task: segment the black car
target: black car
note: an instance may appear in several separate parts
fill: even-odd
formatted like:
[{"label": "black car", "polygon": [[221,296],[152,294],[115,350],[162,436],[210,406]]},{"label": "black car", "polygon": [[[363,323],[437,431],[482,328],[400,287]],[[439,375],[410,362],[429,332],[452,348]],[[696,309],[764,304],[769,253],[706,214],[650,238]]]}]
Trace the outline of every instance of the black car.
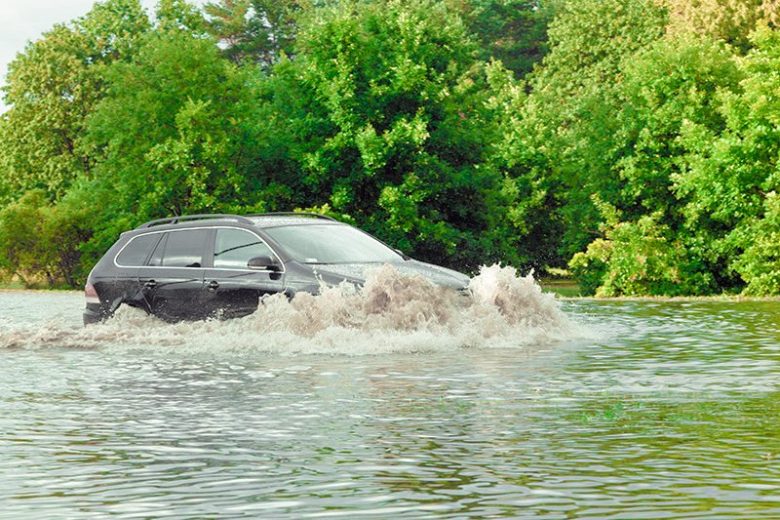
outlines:
[{"label": "black car", "polygon": [[379,264],[391,264],[402,272],[422,275],[436,284],[462,290],[468,285],[469,278],[459,272],[414,260],[356,228],[321,215],[300,213],[273,213],[247,216],[231,215],[195,215],[155,220],[124,233],[97,264],[89,275],[85,290],[86,299],[85,324],[97,322],[111,315],[122,304],[140,308],[167,321],[242,316],[255,312],[262,296],[282,292],[291,296],[298,292],[318,293],[321,283],[336,285],[344,280],[359,285],[365,282],[365,268]]}]

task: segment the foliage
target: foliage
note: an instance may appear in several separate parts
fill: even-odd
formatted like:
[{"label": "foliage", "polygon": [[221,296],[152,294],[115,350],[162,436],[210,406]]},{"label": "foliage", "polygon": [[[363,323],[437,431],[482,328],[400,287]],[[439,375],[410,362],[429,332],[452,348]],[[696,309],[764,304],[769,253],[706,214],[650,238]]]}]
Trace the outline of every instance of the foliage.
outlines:
[{"label": "foliage", "polygon": [[754,49],[739,62],[742,75],[739,88],[722,93],[721,111],[727,126],[722,132],[713,132],[696,125],[689,125],[685,134],[686,144],[692,151],[690,169],[677,179],[678,190],[689,198],[684,211],[692,229],[707,230],[713,253],[718,256],[729,273],[736,272],[748,283],[747,290],[753,293],[776,294],[779,287],[759,280],[771,280],[777,270],[767,238],[772,236],[776,214],[775,194],[780,190],[780,103],[776,94],[780,88],[780,79],[777,75],[780,65],[780,34],[765,28],[753,36]]},{"label": "foliage", "polygon": [[568,258],[597,236],[601,216],[591,201],[591,195],[598,192],[605,201],[617,202],[615,194],[619,188],[613,168],[620,155],[613,137],[619,132],[614,113],[620,107],[619,90],[622,60],[627,56],[650,45],[663,35],[666,20],[665,13],[651,0],[584,0],[566,2],[548,28],[550,51],[529,81],[533,91],[523,107],[517,133],[526,135],[524,140],[545,159],[546,164],[541,166],[554,194],[554,207],[550,209],[560,219],[558,248],[561,258]]},{"label": "foliage", "polygon": [[115,62],[125,60],[130,56],[139,37],[148,29],[149,23],[137,0],[109,0],[95,5],[88,14],[69,25],[57,25],[39,40],[29,44],[10,65],[6,83],[4,87],[5,101],[10,107],[0,120],[0,162],[6,199],[17,197],[30,189],[43,189],[49,199],[61,197],[77,176],[90,175],[95,160],[79,148],[79,141],[84,131],[86,119],[104,93],[106,84],[102,77],[103,68]]},{"label": "foliage", "polygon": [[496,232],[506,224],[506,205],[521,196],[513,182],[491,164],[492,145],[498,129],[486,104],[491,91],[489,74],[500,74],[498,64],[488,68],[476,59],[476,44],[468,37],[464,23],[441,5],[426,1],[352,4],[350,9],[323,9],[303,27],[296,61],[282,63],[276,70],[272,91],[277,120],[285,121],[299,178],[294,182],[297,204],[307,206],[328,203],[336,210],[354,216],[357,222],[382,238],[421,258],[471,268],[491,258],[517,260],[516,237]]},{"label": "foliage", "polygon": [[745,293],[755,295],[775,295],[780,293],[780,196],[774,191],[767,194],[765,202],[764,214],[761,219],[750,222],[745,232],[747,240],[745,250],[735,262],[734,267],[747,284]]},{"label": "foliage", "polygon": [[[689,227],[683,212],[686,194],[675,184],[687,171],[692,155],[683,138],[686,129],[693,125],[712,133],[721,132],[725,127],[725,119],[721,113],[720,93],[738,88],[742,76],[728,47],[708,40],[684,36],[672,39],[659,39],[637,50],[618,64],[620,82],[613,85],[608,98],[599,101],[593,117],[581,121],[572,133],[580,144],[572,158],[594,179],[575,176],[580,187],[567,202],[563,210],[588,223],[584,230],[592,230],[605,220],[603,212],[589,212],[582,198],[594,196],[614,206],[622,213],[623,223],[612,231],[626,241],[626,247],[654,243],[650,239],[661,235],[651,231],[650,222],[664,229],[663,237],[673,239],[675,249],[684,249],[684,253],[656,254],[667,262],[668,272],[685,272],[690,283],[664,283],[651,261],[647,264],[649,283],[629,284],[608,269],[634,267],[641,281],[646,271],[615,256],[600,261],[611,264],[606,272],[598,262],[589,270],[579,263],[578,276],[588,278],[586,285],[593,284],[600,275],[603,283],[598,292],[604,294],[642,291],[670,293],[681,287],[692,293],[714,288],[712,272],[718,270],[720,259],[710,250],[705,229]],[[603,230],[591,236],[600,252],[604,250]],[[717,280],[724,289],[732,282],[726,274],[718,274]],[[568,225],[570,236],[586,236],[581,230]],[[628,240],[627,236],[649,237],[646,241]],[[575,250],[582,248],[578,239]]]},{"label": "foliage", "polygon": [[648,48],[633,55],[622,68],[623,77],[618,98],[620,107],[616,115],[619,132],[613,139],[620,145],[620,158],[614,163],[621,182],[619,198],[622,208],[641,215],[649,211],[663,210],[668,216],[673,216],[679,204],[675,198],[673,182],[686,168],[687,149],[681,138],[683,128],[693,125],[714,133],[722,132],[726,123],[720,111],[721,106],[720,93],[738,88],[741,75],[729,51],[725,46],[706,40],[693,39],[660,40]]},{"label": "foliage", "polygon": [[780,294],[780,75],[780,11],[776,0],[216,0],[201,8],[185,0],[161,0],[152,21],[135,0],[105,0],[74,22],[56,26],[25,48],[12,63],[3,89],[8,110],[0,116],[0,275],[20,277],[26,285],[79,285],[118,233],[146,219],[193,212],[252,212],[309,208],[358,225],[416,257],[466,270],[497,260],[543,271],[569,265],[586,292],[600,295],[699,294],[719,291]]},{"label": "foliage", "polygon": [[[615,205],[622,215],[623,223],[613,234],[621,230],[623,238],[630,236],[648,237],[646,241],[627,240],[628,251],[638,244],[649,246],[653,237],[674,238],[675,251],[670,249],[666,255],[658,251],[659,262],[666,257],[667,272],[686,272],[685,280],[671,284],[662,281],[657,272],[643,291],[650,293],[671,293],[681,288],[690,293],[699,293],[713,281],[708,274],[716,270],[719,259],[709,248],[711,237],[704,226],[691,227],[683,214],[685,192],[679,189],[678,181],[686,175],[691,156],[683,138],[686,129],[693,125],[713,133],[721,132],[726,124],[721,112],[720,93],[738,87],[741,76],[728,49],[721,44],[695,38],[683,38],[672,40],[660,40],[634,54],[622,66],[622,81],[616,95],[615,109],[610,116],[616,131],[610,140],[612,147],[612,183],[602,182],[596,194]],[[620,278],[607,272],[601,292],[606,294],[611,292],[640,291],[645,285],[619,283],[619,290],[613,287]],[[592,132],[598,136],[604,126],[597,120]],[[615,257],[611,263],[627,268],[630,264]],[[720,274],[717,280],[728,285],[728,277]],[[654,231],[651,224],[664,229],[662,236]],[[653,272],[651,260],[647,267]]]},{"label": "foliage", "polygon": [[680,241],[673,238],[669,227],[661,224],[662,214],[658,212],[643,216],[633,222],[618,221],[619,213],[613,208],[601,210],[612,215],[604,226],[604,238],[597,239],[587,246],[587,250],[574,255],[569,264],[572,271],[582,282],[581,287],[584,293],[599,296],[675,295],[702,294],[711,290],[712,276],[700,269],[698,260],[694,258]]},{"label": "foliage", "polygon": [[207,16],[209,32],[225,45],[225,55],[235,63],[250,62],[259,63],[267,69],[279,61],[283,55],[291,57],[297,29],[297,16],[304,9],[311,6],[307,0],[222,0],[206,4],[204,11]]},{"label": "foliage", "polygon": [[256,198],[251,189],[254,179],[252,169],[257,163],[260,121],[255,100],[258,95],[255,78],[220,57],[219,51],[211,40],[194,36],[187,30],[174,29],[150,35],[143,43],[132,62],[117,64],[107,73],[112,86],[91,116],[86,140],[91,154],[100,157],[93,184],[112,202],[106,208],[105,223],[113,232],[105,240],[109,240],[125,226],[137,224],[146,219],[173,214],[227,210],[253,206]]},{"label": "foliage", "polygon": [[46,271],[46,262],[40,251],[40,242],[37,238],[44,222],[40,210],[45,204],[45,193],[40,190],[33,190],[26,193],[20,200],[5,207],[0,214],[0,269],[3,274],[19,277],[26,286],[31,285],[32,281],[27,279],[30,275],[34,276],[38,273],[46,274],[51,279],[51,273]]},{"label": "foliage", "polygon": [[724,41],[744,49],[750,46],[750,35],[762,22],[777,26],[780,21],[780,3],[776,0],[663,0],[670,13],[670,21],[668,29],[671,34],[692,33]]},{"label": "foliage", "polygon": [[[623,58],[657,40],[663,33],[666,22],[666,12],[649,0],[581,0],[566,2],[560,7],[548,30],[550,52],[543,61],[543,65],[533,79],[534,86],[542,95],[579,94],[595,87],[597,82],[606,87],[616,76]],[[563,98],[558,99],[562,102],[568,102]]]},{"label": "foliage", "polygon": [[547,51],[546,30],[560,4],[560,0],[448,0],[453,9],[460,13],[468,29],[478,39],[480,50],[480,57],[484,60],[496,59],[519,77],[526,75],[545,55]]},{"label": "foliage", "polygon": [[27,192],[20,200],[5,207],[0,213],[0,274],[18,277],[26,287],[34,287],[44,282],[51,288],[62,282],[71,287],[84,283],[89,267],[82,262],[81,247],[89,238],[90,210],[89,206],[72,199],[52,207],[47,204],[45,192],[40,189]]},{"label": "foliage", "polygon": [[164,32],[179,31],[188,32],[195,36],[204,35],[207,31],[207,22],[200,10],[186,0],[159,0],[156,7],[155,17],[156,19],[156,28],[158,32]]}]

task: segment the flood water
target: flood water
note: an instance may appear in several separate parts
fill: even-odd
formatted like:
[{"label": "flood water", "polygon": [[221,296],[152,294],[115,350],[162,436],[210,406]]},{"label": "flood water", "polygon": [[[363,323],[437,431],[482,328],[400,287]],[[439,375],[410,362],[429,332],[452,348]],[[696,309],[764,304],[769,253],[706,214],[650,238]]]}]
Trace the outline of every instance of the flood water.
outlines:
[{"label": "flood water", "polygon": [[524,318],[513,342],[480,322],[464,324],[473,334],[439,332],[449,345],[408,324],[390,332],[388,324],[323,325],[316,331],[297,329],[279,313],[263,317],[294,329],[284,336],[278,328],[240,323],[165,325],[130,310],[113,323],[80,333],[82,294],[71,293],[0,292],[0,518],[189,518],[221,517],[303,518],[355,516],[383,518],[472,517],[559,518],[780,518],[780,302],[635,302],[565,301],[557,303],[570,323]]}]

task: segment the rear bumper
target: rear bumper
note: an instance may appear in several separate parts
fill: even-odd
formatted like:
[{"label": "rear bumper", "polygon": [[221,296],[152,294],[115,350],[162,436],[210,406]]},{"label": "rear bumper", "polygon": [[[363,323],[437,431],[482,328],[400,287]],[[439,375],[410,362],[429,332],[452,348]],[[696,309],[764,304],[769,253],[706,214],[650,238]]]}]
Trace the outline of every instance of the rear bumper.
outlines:
[{"label": "rear bumper", "polygon": [[102,321],[105,317],[101,310],[97,309],[97,310],[87,307],[84,311],[83,316],[83,322],[85,326],[96,323]]}]

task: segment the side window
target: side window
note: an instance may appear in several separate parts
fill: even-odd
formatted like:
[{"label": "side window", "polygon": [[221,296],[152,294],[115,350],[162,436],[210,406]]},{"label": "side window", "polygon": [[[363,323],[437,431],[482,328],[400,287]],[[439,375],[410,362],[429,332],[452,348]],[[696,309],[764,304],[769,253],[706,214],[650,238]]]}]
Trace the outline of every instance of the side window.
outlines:
[{"label": "side window", "polygon": [[130,267],[139,266],[143,266],[152,250],[160,238],[160,233],[149,234],[137,236],[131,239],[116,258],[116,263],[121,266]]},{"label": "side window", "polygon": [[205,243],[208,237],[208,230],[202,229],[196,230],[190,230],[172,231],[167,234],[167,241],[165,245],[162,265],[168,267],[202,267],[202,255]]},{"label": "side window", "polygon": [[271,249],[260,239],[254,234],[244,230],[233,228],[218,228],[216,235],[214,258],[214,268],[225,268],[246,269],[248,261],[252,258],[259,256],[265,256],[274,257]]},{"label": "side window", "polygon": [[147,264],[149,266],[162,266],[163,256],[164,251],[165,247],[167,241],[168,233],[163,233],[161,239],[154,250]]}]

